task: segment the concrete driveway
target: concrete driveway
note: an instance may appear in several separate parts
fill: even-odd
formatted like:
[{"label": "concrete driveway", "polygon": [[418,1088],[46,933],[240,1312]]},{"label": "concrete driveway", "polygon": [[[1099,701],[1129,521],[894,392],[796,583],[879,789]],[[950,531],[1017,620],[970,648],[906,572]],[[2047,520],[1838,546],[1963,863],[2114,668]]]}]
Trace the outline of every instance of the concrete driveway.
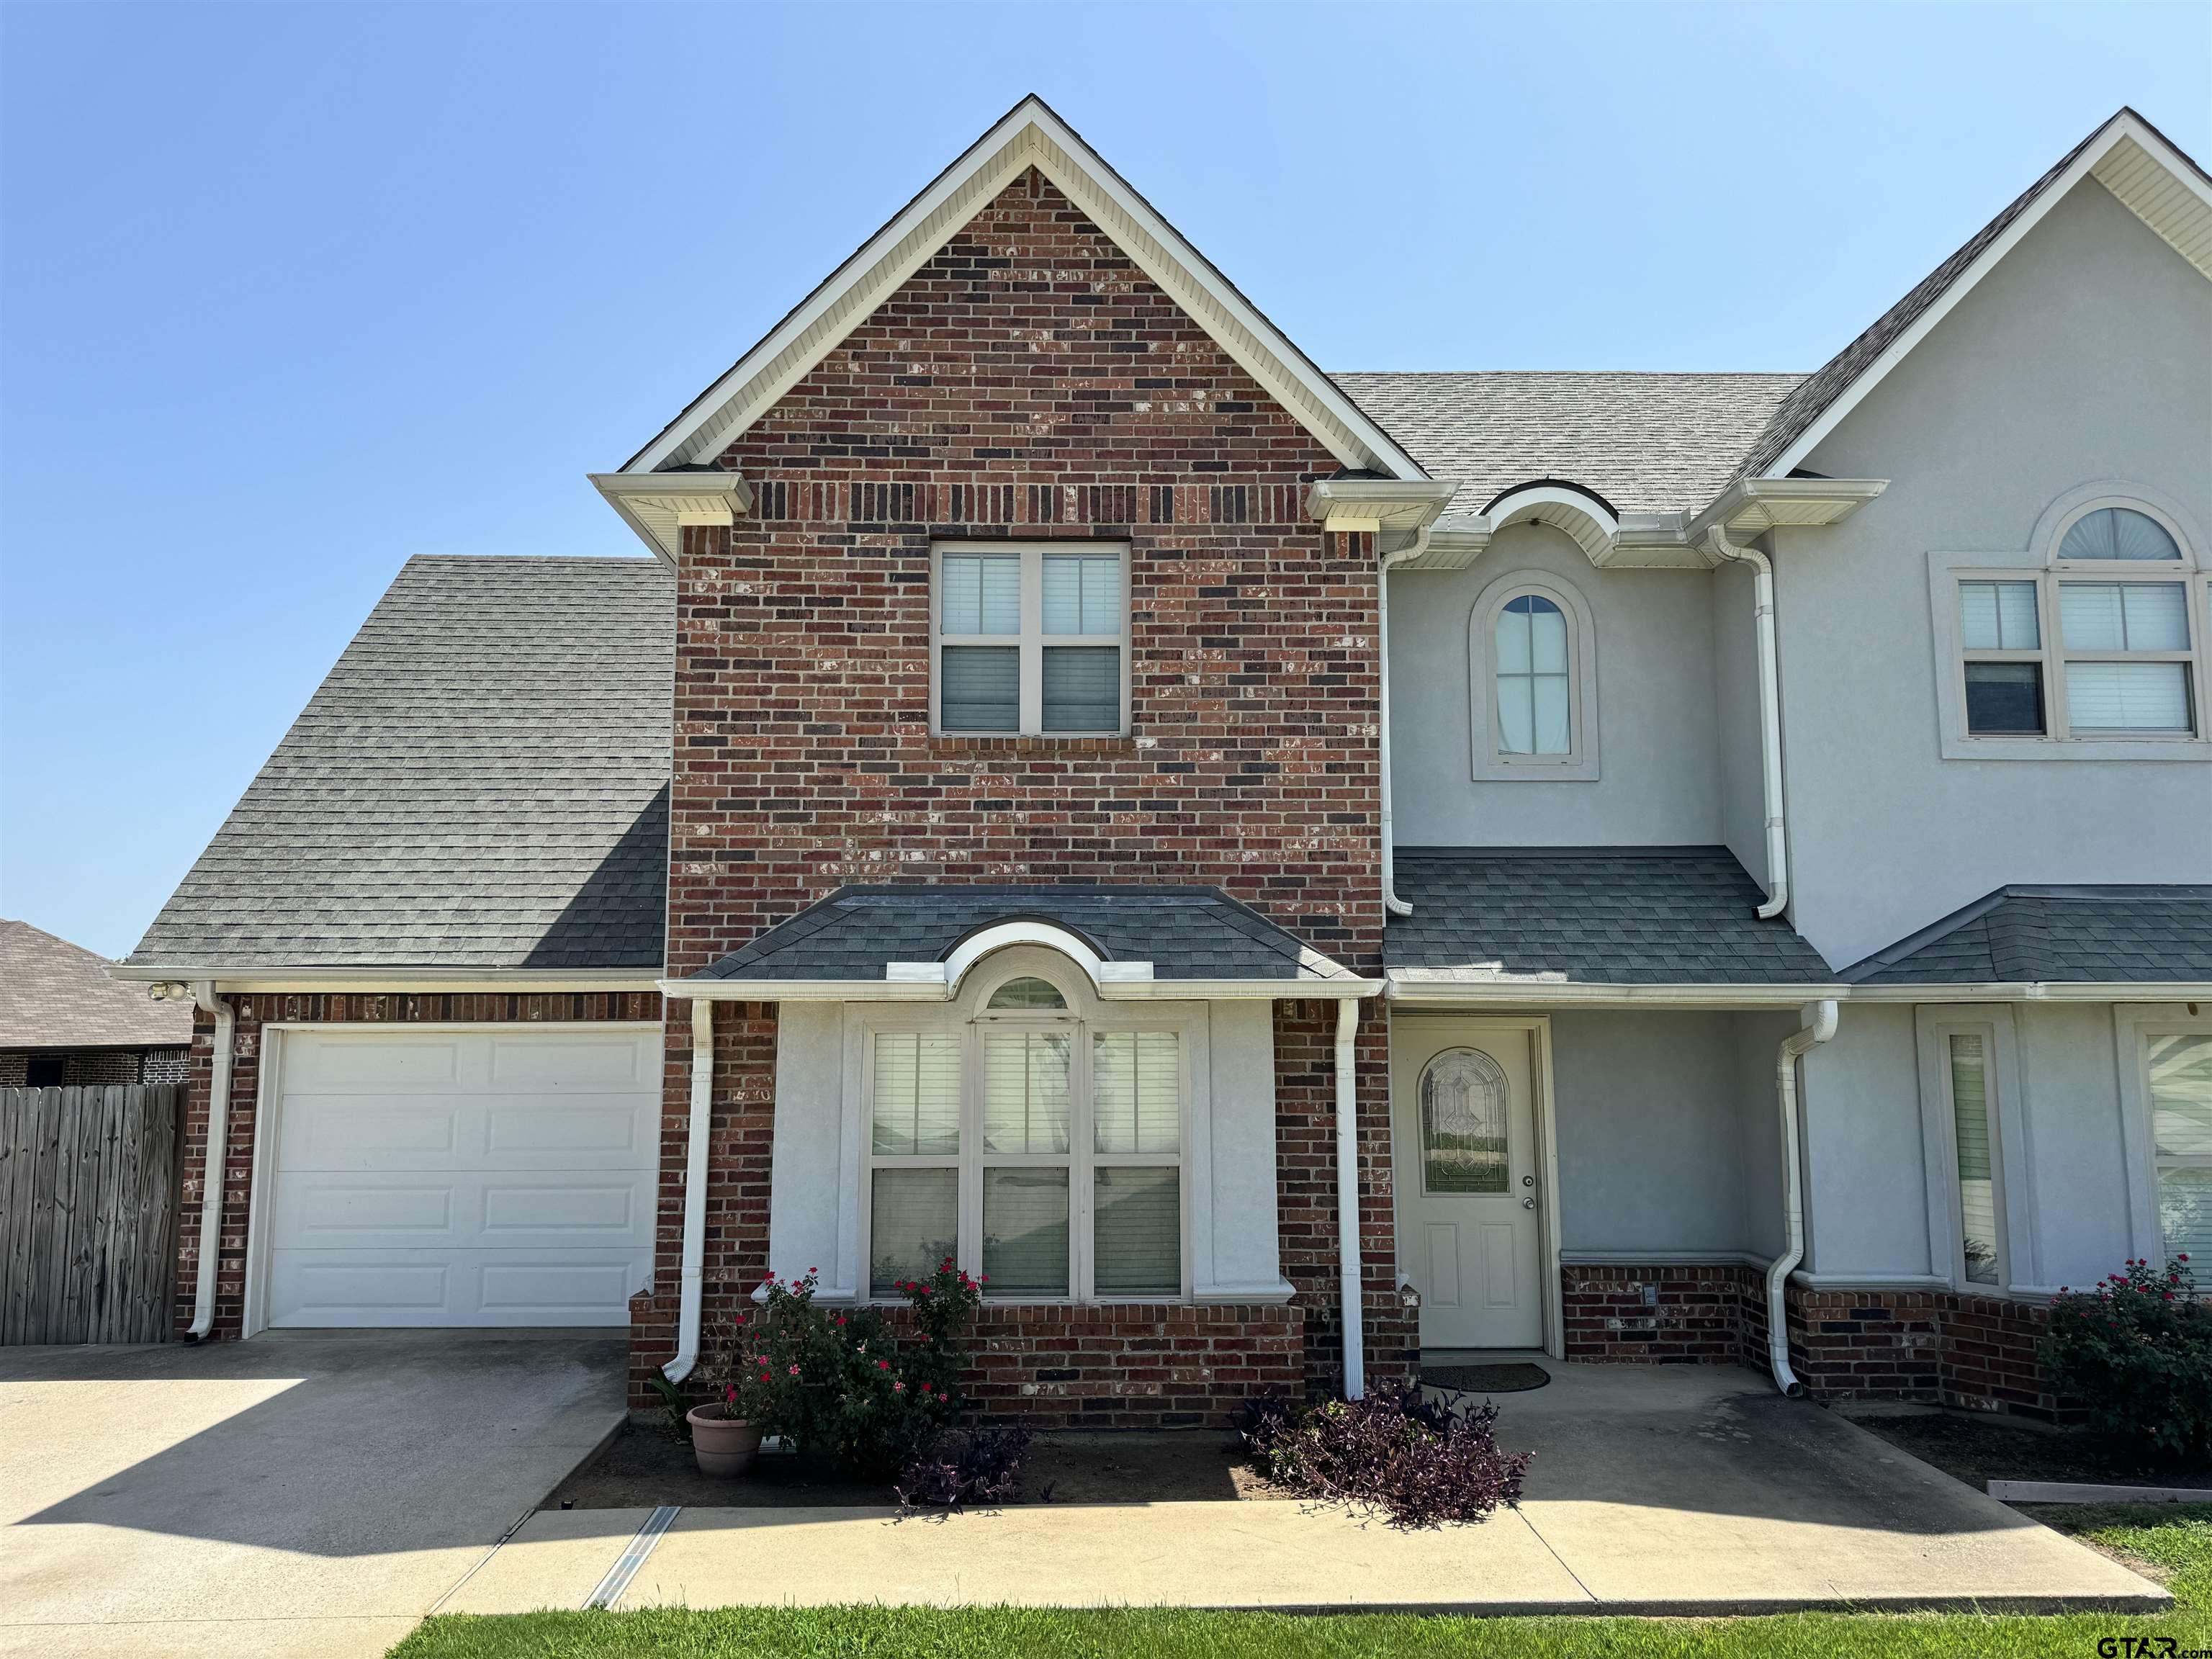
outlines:
[{"label": "concrete driveway", "polygon": [[0,1654],[173,1656],[378,1656],[451,1592],[622,1418],[626,1346],[621,1332],[272,1332],[240,1345],[0,1349]]}]

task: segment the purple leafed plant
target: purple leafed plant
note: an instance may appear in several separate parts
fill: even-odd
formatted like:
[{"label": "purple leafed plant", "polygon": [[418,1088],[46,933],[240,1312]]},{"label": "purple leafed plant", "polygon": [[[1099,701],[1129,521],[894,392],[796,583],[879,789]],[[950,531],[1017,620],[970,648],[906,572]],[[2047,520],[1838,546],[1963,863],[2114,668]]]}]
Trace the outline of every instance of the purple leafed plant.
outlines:
[{"label": "purple leafed plant", "polygon": [[969,1504],[998,1504],[1017,1498],[1030,1438],[1027,1430],[1014,1427],[944,1431],[936,1435],[905,1466],[896,1487],[902,1506],[908,1510],[930,1509],[958,1511]]},{"label": "purple leafed plant", "polygon": [[1516,1504],[1530,1455],[1503,1453],[1494,1443],[1495,1404],[1469,1406],[1429,1399],[1416,1386],[1376,1393],[1358,1401],[1334,1401],[1301,1412],[1276,1399],[1251,1401],[1239,1413],[1239,1430],[1268,1480],[1303,1495],[1382,1512],[1394,1527],[1417,1528],[1482,1520],[1501,1504]]}]

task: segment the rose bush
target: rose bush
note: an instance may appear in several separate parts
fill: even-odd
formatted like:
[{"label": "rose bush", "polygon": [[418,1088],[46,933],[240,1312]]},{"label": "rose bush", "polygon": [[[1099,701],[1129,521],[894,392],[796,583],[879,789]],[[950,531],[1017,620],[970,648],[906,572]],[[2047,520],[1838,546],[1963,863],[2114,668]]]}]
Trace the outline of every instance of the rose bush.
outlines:
[{"label": "rose bush", "polygon": [[720,1364],[720,1393],[729,1413],[866,1478],[886,1478],[897,1473],[960,1413],[966,1337],[981,1298],[981,1285],[947,1259],[931,1277],[899,1284],[912,1312],[912,1334],[899,1333],[880,1309],[828,1307],[817,1302],[817,1270],[788,1279],[768,1274],[756,1307],[734,1316]]},{"label": "rose bush", "polygon": [[2133,1259],[2088,1291],[2075,1292],[2064,1286],[2053,1302],[2041,1351],[2060,1394],[2086,1401],[2091,1429],[2112,1446],[2114,1455],[2142,1468],[2212,1462],[2212,1307],[2198,1297],[2190,1260],[2185,1253],[2157,1269],[2146,1259]]}]

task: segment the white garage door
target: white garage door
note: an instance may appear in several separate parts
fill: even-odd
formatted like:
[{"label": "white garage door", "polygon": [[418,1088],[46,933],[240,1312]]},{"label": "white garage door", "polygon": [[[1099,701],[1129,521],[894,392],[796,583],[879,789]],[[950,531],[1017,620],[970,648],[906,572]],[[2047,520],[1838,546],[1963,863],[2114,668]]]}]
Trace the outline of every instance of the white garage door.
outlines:
[{"label": "white garage door", "polygon": [[286,1030],[277,1066],[281,1093],[270,1237],[268,1322],[274,1327],[626,1325],[628,1297],[649,1280],[653,1231],[662,1048],[658,1027],[566,1030],[537,1027],[345,1034]]}]

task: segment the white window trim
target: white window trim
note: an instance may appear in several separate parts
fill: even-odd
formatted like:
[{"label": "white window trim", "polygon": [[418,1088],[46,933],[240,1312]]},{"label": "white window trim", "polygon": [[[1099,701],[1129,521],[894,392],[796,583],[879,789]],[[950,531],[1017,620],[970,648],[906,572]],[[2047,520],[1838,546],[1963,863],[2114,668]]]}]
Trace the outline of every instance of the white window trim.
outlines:
[{"label": "white window trim", "polygon": [[[1591,608],[1579,589],[1551,571],[1525,569],[1502,574],[1482,590],[1470,612],[1468,639],[1472,726],[1472,776],[1478,781],[1596,781],[1601,778],[1595,625]],[[1570,750],[1565,755],[1507,754],[1502,747],[1494,665],[1496,619],[1511,599],[1532,593],[1557,604],[1566,620],[1569,653]]]},{"label": "white window trim", "polygon": [[[1129,732],[1132,679],[1132,564],[1128,544],[1069,538],[1042,542],[949,541],[932,544],[930,573],[930,728],[933,735],[989,740],[1029,737],[1074,738],[1122,736]],[[1006,647],[1010,644],[1019,650],[1019,707],[1018,731],[945,731],[941,716],[941,652],[945,647]],[[1082,731],[1046,731],[1043,727],[1042,654],[1048,644],[1055,647],[1117,647],[1121,674],[1118,722],[1111,728]],[[945,635],[940,627],[943,562],[946,554],[1018,554],[1020,559],[1019,635]],[[1120,567],[1120,632],[1110,635],[1045,635],[1042,615],[1042,561],[1047,551],[1118,556]]]},{"label": "white window trim", "polygon": [[[986,1167],[1023,1165],[1069,1169],[1069,1293],[1064,1297],[1024,1295],[986,1299],[1018,1305],[1136,1305],[1194,1302],[1200,1273],[1193,1241],[1208,1234],[1210,1173],[1199,1152],[1205,1138],[1207,1063],[1205,1006],[1154,1003],[1129,1007],[1100,1001],[1080,968],[1048,948],[1011,947],[975,967],[952,1005],[874,1007],[848,1021],[847,1071],[857,1091],[859,1150],[855,1295],[861,1303],[893,1301],[872,1294],[871,1239],[873,1174],[878,1168],[956,1167],[960,1170],[957,1261],[970,1274],[981,1274],[981,1173]],[[1085,1063],[1073,1068],[1067,1154],[985,1154],[981,1142],[981,1033],[991,1025],[1072,1030]],[[1179,1169],[1181,1284],[1174,1294],[1097,1295],[1094,1287],[1092,1173],[1098,1168],[1171,1166]],[[961,1151],[957,1157],[876,1155],[872,1150],[872,1065],[876,1034],[910,1031],[962,1036]],[[1177,1035],[1181,1080],[1181,1141],[1176,1154],[1098,1153],[1092,1150],[1091,1040],[1097,1035],[1118,1031],[1172,1031]],[[1042,978],[1060,991],[1067,1011],[989,1011],[990,995],[1012,979]]]},{"label": "white window trim", "polygon": [[[2201,1004],[2115,1005],[2114,1019],[2130,1189],[2131,1253],[2162,1267],[2166,1258],[2158,1216],[2158,1170],[2148,1076],[2148,1040],[2157,1035],[2212,1035],[2212,1010]],[[2212,1289],[2212,1273],[2200,1276],[2200,1289]]]},{"label": "white window trim", "polygon": [[[2149,760],[2212,763],[2212,691],[2206,686],[2212,653],[2212,625],[2208,625],[2208,607],[2212,607],[2212,574],[2200,570],[2186,541],[2182,562],[2045,562],[2033,554],[1929,554],[1929,603],[1936,654],[1940,753],[1944,759],[2069,761]],[[2185,652],[2071,653],[2074,660],[2179,661],[2189,665],[2193,732],[2124,736],[2107,732],[2075,736],[2067,725],[2065,648],[2060,637],[2057,586],[2068,580],[2179,583],[2185,586],[2190,644]],[[1966,664],[1973,661],[2025,660],[2041,663],[2045,732],[2040,735],[1975,734],[1966,730]],[[2036,587],[2039,645],[2034,651],[1967,651],[1964,646],[1962,584],[1972,581],[2032,582]],[[2145,503],[2100,498],[2059,521],[2059,532],[2082,514],[2101,506],[2145,507]]]},{"label": "white window trim", "polygon": [[[1961,1293],[1984,1295],[2039,1294],[2031,1194],[2031,1156],[2016,1036],[2010,1006],[2001,1005],[1921,1006],[1916,1009],[1916,1036],[1927,1166],[1932,1272]],[[1984,1041],[1997,1270],[1996,1284],[1975,1282],[1966,1276],[1949,1040],[1960,1034],[1981,1036]]]}]

